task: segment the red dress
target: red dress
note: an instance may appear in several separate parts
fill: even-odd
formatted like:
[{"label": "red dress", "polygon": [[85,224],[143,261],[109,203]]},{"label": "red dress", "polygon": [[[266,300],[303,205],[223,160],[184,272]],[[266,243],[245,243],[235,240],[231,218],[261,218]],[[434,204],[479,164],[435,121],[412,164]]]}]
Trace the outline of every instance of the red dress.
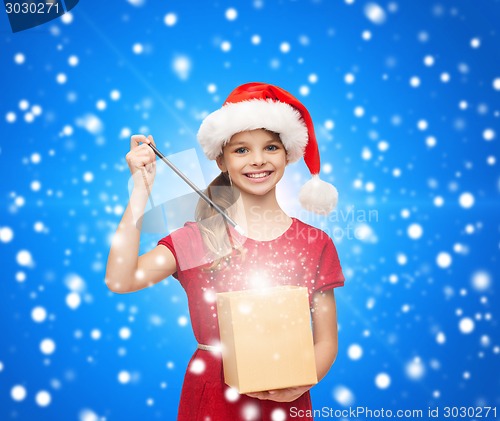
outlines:
[{"label": "red dress", "polygon": [[[308,287],[310,303],[314,292],[327,290],[344,285],[344,278],[336,250],[331,238],[322,231],[292,217],[292,224],[285,233],[272,241],[258,241],[239,236],[231,227],[231,233],[244,241],[245,253],[232,258],[228,269],[217,271],[206,271],[208,263],[201,235],[196,223],[189,223],[158,242],[171,250],[177,261],[177,271],[173,276],[180,281],[187,294],[192,327],[197,343],[217,346],[220,340],[216,308],[216,293],[267,286],[288,285]],[[235,394],[224,382],[221,356],[217,353],[198,349],[189,363],[182,390],[178,415],[178,421],[270,421],[274,419],[291,419],[291,408],[296,408],[293,413],[297,414],[299,410],[312,410],[309,391],[293,402],[282,403]],[[293,420],[310,420],[313,418],[293,416]]]}]

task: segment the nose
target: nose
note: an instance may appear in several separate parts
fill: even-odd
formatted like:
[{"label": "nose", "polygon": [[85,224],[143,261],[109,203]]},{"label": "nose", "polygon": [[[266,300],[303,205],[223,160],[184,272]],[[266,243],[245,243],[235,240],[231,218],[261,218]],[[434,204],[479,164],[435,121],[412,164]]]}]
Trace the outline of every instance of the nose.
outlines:
[{"label": "nose", "polygon": [[264,152],[259,151],[255,151],[252,155],[252,165],[259,166],[261,166],[267,163]]}]

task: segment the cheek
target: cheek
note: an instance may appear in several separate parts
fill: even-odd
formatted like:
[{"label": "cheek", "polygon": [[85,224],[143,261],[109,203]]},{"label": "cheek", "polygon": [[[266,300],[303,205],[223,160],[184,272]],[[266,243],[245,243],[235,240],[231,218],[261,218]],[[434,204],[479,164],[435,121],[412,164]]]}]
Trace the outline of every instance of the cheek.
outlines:
[{"label": "cheek", "polygon": [[279,160],[279,165],[284,168],[288,165],[288,161],[285,155],[284,157],[283,155],[282,159]]}]

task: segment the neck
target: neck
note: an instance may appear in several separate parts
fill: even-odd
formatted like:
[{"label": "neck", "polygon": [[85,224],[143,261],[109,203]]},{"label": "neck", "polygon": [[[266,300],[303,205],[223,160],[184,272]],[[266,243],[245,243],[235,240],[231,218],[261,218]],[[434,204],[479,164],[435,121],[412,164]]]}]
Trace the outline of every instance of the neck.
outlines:
[{"label": "neck", "polygon": [[267,240],[275,238],[282,234],[291,225],[291,219],[280,207],[276,199],[275,190],[264,196],[258,196],[241,194],[237,203],[237,210],[236,221],[244,228],[247,237],[253,238],[259,240]]}]

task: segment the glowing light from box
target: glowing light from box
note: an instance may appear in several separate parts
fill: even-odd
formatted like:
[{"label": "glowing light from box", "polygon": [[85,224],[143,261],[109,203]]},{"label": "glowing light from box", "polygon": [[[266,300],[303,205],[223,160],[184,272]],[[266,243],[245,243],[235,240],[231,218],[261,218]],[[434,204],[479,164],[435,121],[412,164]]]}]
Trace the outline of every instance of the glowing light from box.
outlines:
[{"label": "glowing light from box", "polygon": [[262,289],[269,288],[273,286],[267,272],[263,271],[258,271],[260,272],[254,272],[249,278],[247,282],[249,288],[252,289]]}]

